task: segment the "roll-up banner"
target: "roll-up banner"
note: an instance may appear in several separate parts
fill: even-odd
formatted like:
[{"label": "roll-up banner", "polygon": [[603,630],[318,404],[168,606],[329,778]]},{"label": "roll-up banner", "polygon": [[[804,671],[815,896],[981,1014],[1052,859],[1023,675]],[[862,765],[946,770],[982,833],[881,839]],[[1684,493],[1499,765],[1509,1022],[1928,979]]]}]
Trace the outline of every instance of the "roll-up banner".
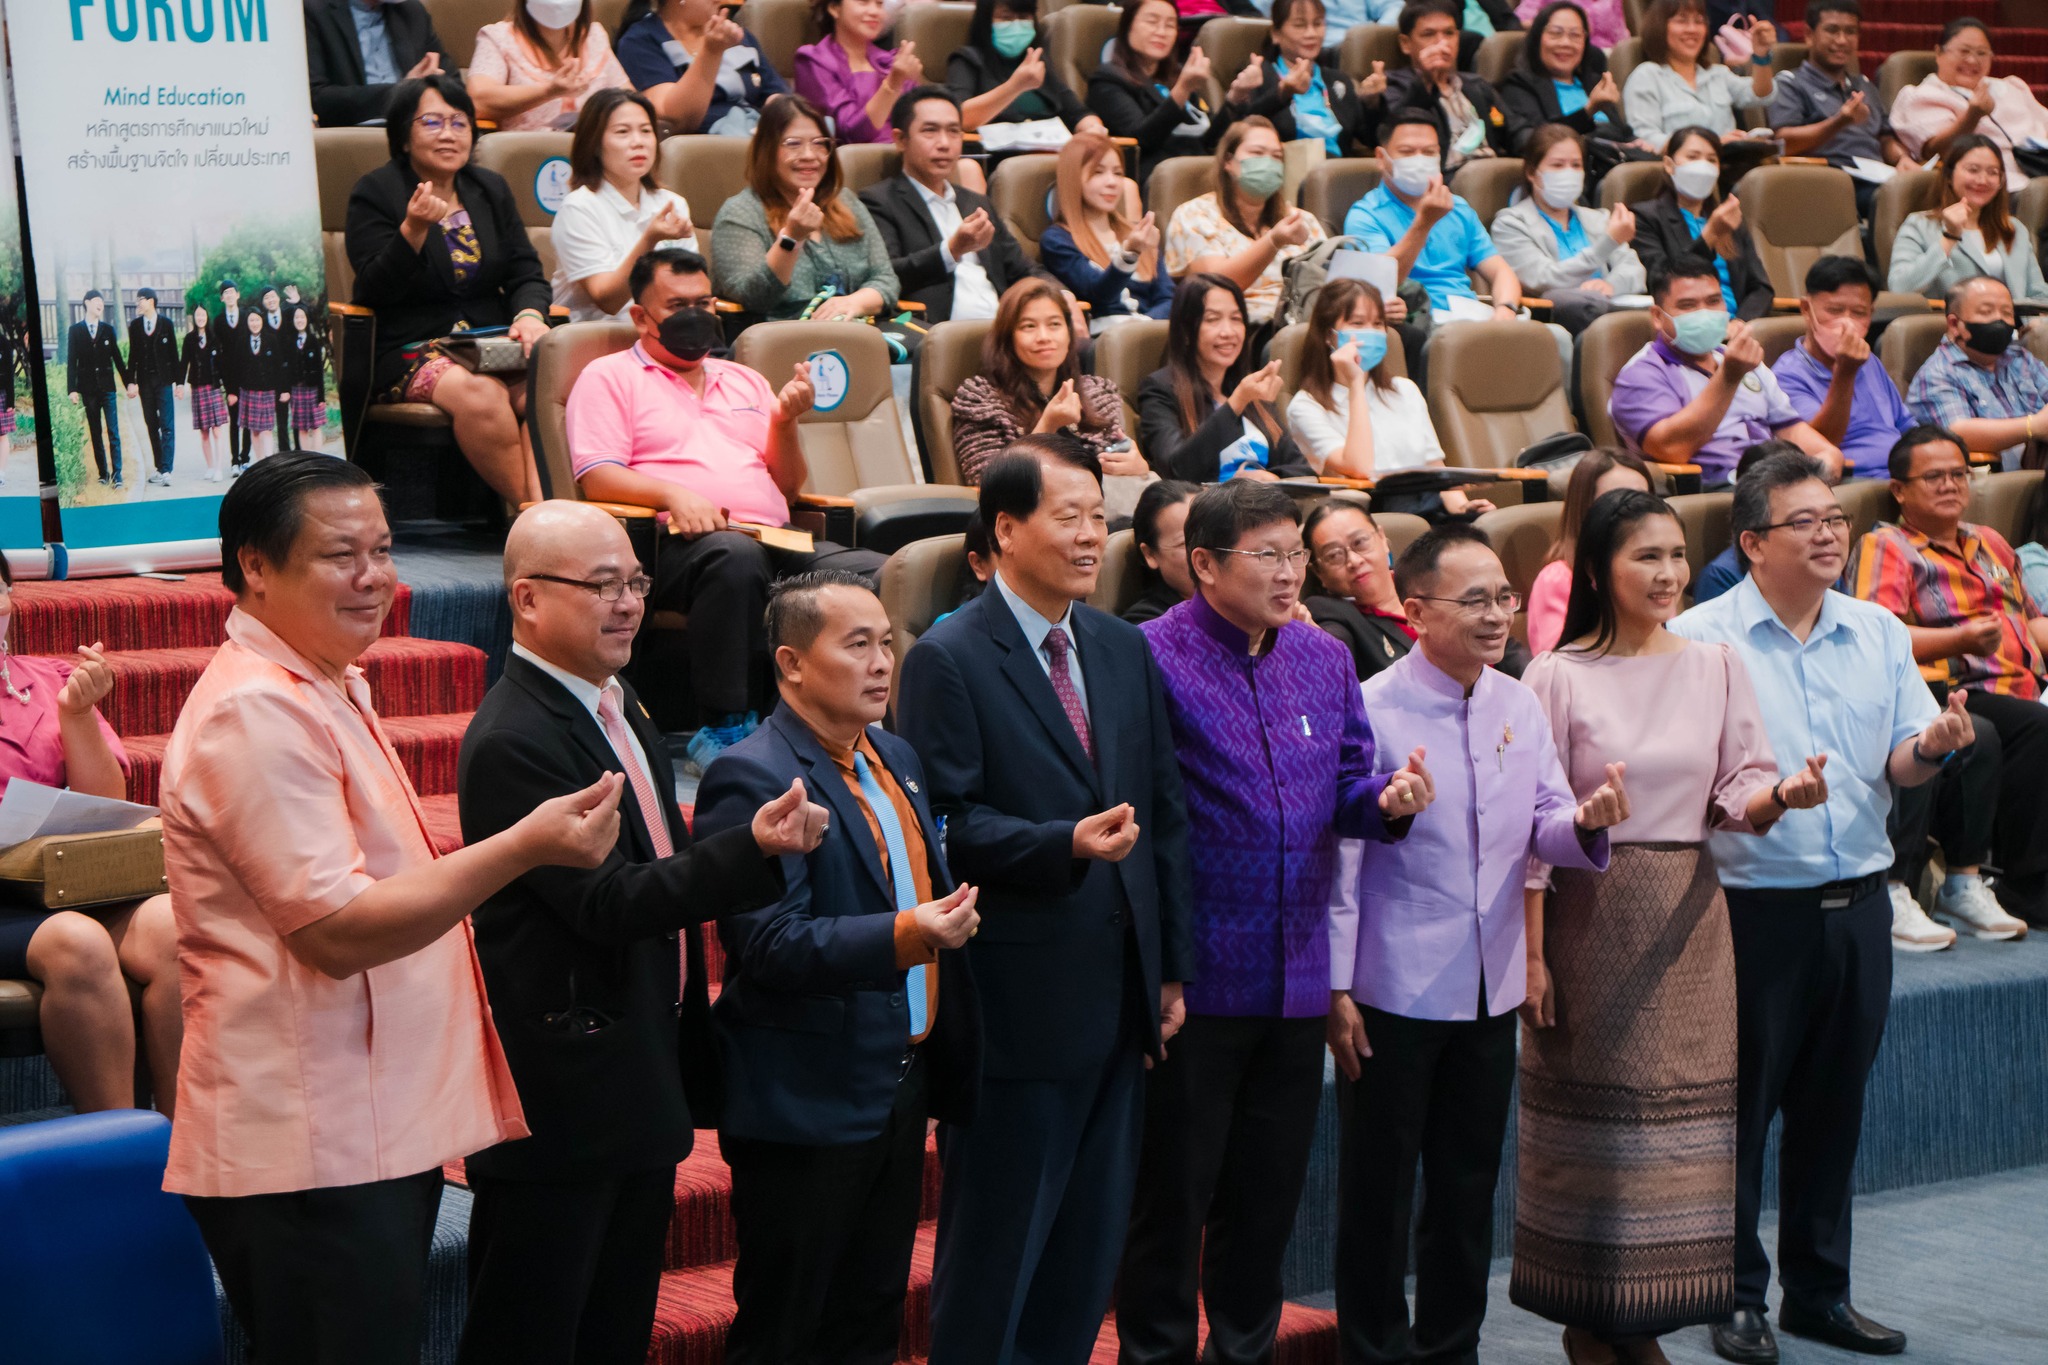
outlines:
[{"label": "roll-up banner", "polygon": [[[16,572],[39,577],[43,571],[42,551],[45,543],[36,444],[39,421],[35,410],[33,372],[36,358],[30,340],[21,215],[15,176],[0,170],[0,481],[0,549],[10,552],[10,563]],[[11,150],[15,144],[5,72],[0,70],[0,148]]]},{"label": "roll-up banner", "polygon": [[340,448],[330,422],[323,272],[302,10],[296,0],[5,0],[49,400],[48,426],[70,574],[198,567],[218,563],[217,503],[239,468],[283,448]]}]

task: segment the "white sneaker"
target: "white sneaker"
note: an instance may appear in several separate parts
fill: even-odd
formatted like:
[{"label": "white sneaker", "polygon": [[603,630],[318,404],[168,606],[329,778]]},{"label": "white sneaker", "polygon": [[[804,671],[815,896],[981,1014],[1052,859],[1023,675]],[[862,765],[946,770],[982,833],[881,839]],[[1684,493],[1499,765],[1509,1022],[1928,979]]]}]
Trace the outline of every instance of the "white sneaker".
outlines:
[{"label": "white sneaker", "polygon": [[1889,882],[1888,889],[1893,915],[1891,934],[1895,949],[1908,952],[1934,952],[1950,948],[1957,938],[1955,929],[1935,922],[1927,915],[1909,889],[1901,883]]},{"label": "white sneaker", "polygon": [[2028,927],[2025,922],[2005,912],[1980,876],[1963,878],[1960,890],[1952,895],[1946,879],[1937,897],[1936,910],[1967,928],[1979,940],[2008,940],[2024,937]]}]

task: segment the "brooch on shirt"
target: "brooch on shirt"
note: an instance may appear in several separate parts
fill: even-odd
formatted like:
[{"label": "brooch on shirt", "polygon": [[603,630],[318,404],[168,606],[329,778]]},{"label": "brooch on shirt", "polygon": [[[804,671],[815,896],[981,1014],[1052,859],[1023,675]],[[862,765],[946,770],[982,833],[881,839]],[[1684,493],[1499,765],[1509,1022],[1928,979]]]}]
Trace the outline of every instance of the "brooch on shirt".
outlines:
[{"label": "brooch on shirt", "polygon": [[1513,743],[1514,738],[1511,724],[1504,725],[1500,743],[1496,746],[1497,764],[1497,770],[1504,772],[1504,757],[1506,748]]},{"label": "brooch on shirt", "polygon": [[905,785],[912,794],[918,794],[920,789],[916,781],[912,780],[908,780]]},{"label": "brooch on shirt", "polygon": [[1760,379],[1753,370],[1744,376],[1741,382],[1743,387],[1753,392],[1761,392],[1762,386]]}]

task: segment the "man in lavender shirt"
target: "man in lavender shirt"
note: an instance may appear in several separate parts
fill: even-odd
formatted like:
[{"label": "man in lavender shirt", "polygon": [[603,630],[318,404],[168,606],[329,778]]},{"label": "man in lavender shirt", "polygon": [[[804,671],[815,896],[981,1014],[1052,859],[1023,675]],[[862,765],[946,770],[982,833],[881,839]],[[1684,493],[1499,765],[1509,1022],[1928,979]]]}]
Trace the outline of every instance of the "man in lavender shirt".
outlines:
[{"label": "man in lavender shirt", "polygon": [[1195,970],[1185,989],[1186,1022],[1148,1081],[1144,1145],[1116,1307],[1122,1365],[1195,1360],[1198,1282],[1210,1326],[1204,1361],[1248,1365],[1270,1360],[1282,1306],[1282,1262],[1306,1175],[1322,1085],[1329,947],[1328,910],[1339,835],[1368,840],[1399,840],[1431,795],[1419,751],[1396,771],[1374,772],[1374,743],[1347,648],[1294,615],[1307,563],[1296,502],[1271,484],[1235,479],[1198,495],[1184,526],[1195,596],[1142,626],[1160,671],[1187,802]]},{"label": "man in lavender shirt", "polygon": [[[1399,843],[1345,842],[1331,908],[1331,994],[1328,1040],[1342,1074],[1336,1298],[1341,1357],[1347,1361],[1474,1361],[1487,1299],[1493,1201],[1516,1063],[1515,1010],[1528,998],[1542,999],[1526,958],[1525,871],[1530,854],[1555,865],[1605,870],[1609,828],[1629,814],[1621,763],[1608,766],[1609,781],[1582,804],[1575,803],[1544,709],[1530,689],[1497,670],[1519,600],[1483,533],[1455,524],[1428,532],[1404,551],[1394,571],[1404,610],[1417,633],[1417,649],[1360,687],[1379,754],[1428,750],[1444,777],[1434,809]],[[1404,1287],[1418,1155],[1427,1183],[1417,1242],[1415,1317],[1411,1328]]]}]

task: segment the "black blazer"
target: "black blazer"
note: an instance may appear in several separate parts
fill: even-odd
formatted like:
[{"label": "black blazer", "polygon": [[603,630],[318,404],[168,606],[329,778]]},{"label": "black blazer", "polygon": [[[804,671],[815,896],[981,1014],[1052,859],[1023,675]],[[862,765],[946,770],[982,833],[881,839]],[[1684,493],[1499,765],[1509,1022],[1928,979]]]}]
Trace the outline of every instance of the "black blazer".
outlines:
[{"label": "black blazer", "polygon": [[247,392],[273,392],[289,388],[289,377],[282,374],[276,334],[266,328],[260,335],[260,347],[252,349],[250,342],[251,335],[245,324],[239,335],[229,339],[224,354],[233,356],[232,363],[238,373],[238,389]]},{"label": "black blazer", "polygon": [[[1448,137],[1449,124],[1443,113],[1441,95],[1433,84],[1423,81],[1414,69],[1404,68],[1386,73],[1388,84],[1383,106],[1387,112],[1406,107],[1421,108],[1437,118],[1440,130]],[[1508,120],[1497,93],[1487,81],[1469,72],[1459,72],[1460,88],[1486,126],[1486,140],[1500,155],[1514,155],[1510,143]]]},{"label": "black blazer", "polygon": [[316,335],[310,326],[305,334],[305,344],[300,347],[295,330],[278,333],[277,342],[287,385],[300,385],[318,388],[325,387],[324,353]]},{"label": "black blazer", "polygon": [[89,330],[85,320],[74,322],[69,329],[67,343],[67,390],[85,399],[113,395],[117,390],[116,373],[123,387],[129,380],[129,370],[120,348],[115,327],[103,318],[95,331]]},{"label": "black blazer", "polygon": [[[1637,218],[1637,231],[1632,244],[1647,273],[1653,276],[1659,269],[1679,259],[1712,270],[1716,253],[1692,232],[1673,193],[1668,189],[1656,198],[1628,206]],[[1734,236],[1740,254],[1728,263],[1730,285],[1737,299],[1737,316],[1752,320],[1770,312],[1775,293],[1746,224]]]},{"label": "black blazer", "polygon": [[[1538,128],[1547,123],[1564,123],[1583,137],[1598,137],[1607,141],[1628,142],[1636,135],[1624,118],[1619,103],[1598,116],[1587,106],[1568,116],[1561,113],[1555,82],[1548,75],[1536,76],[1518,65],[1506,78],[1496,94],[1508,120],[1508,141],[1518,156]],[[1599,50],[1589,45],[1577,77],[1589,90],[1607,70],[1607,59]]]},{"label": "black blazer", "polygon": [[1149,193],[1150,175],[1159,162],[1170,157],[1208,155],[1213,151],[1230,117],[1229,111],[1208,111],[1205,95],[1197,89],[1190,101],[1210,115],[1208,130],[1198,136],[1181,131],[1188,123],[1185,107],[1170,103],[1150,82],[1142,82],[1107,63],[1089,77],[1087,104],[1112,136],[1135,138],[1138,144],[1138,182],[1141,192]]},{"label": "black blazer", "polygon": [[[1097,760],[1091,763],[1000,588],[990,588],[923,635],[905,659],[898,702],[899,727],[924,764],[934,813],[945,820],[946,857],[954,876],[980,887],[980,930],[967,949],[984,1012],[987,1076],[1019,1079],[1070,1079],[1098,1069],[1117,1047],[1125,1017],[1139,1021],[1146,1051],[1159,1053],[1157,1018],[1161,981],[1187,981],[1194,971],[1185,800],[1159,671],[1140,630],[1077,602],[1072,609],[1073,644],[1086,688]],[[1077,820],[1125,802],[1131,803],[1140,832],[1131,853],[1117,863],[1074,859],[1071,840]]]},{"label": "black blazer", "polygon": [[[1053,72],[1048,61],[1044,80],[1036,90],[1026,92],[984,123],[1018,122],[1049,117],[1058,117],[1071,129],[1091,112],[1085,103]],[[1012,75],[1022,58],[1006,58],[995,52],[964,45],[948,57],[946,87],[961,103],[994,90]]]},{"label": "black blazer", "polygon": [[[622,797],[620,842],[596,870],[546,866],[527,873],[485,902],[473,916],[475,942],[494,1018],[533,1135],[469,1157],[472,1171],[509,1179],[584,1179],[653,1169],[679,1161],[692,1150],[694,1123],[715,1121],[718,1087],[700,923],[727,912],[757,907],[783,894],[781,867],[761,854],[746,826],[694,845],[672,799],[660,802],[674,854],[657,861],[630,784]],[[479,708],[465,735],[458,762],[458,795],[463,836],[470,844],[507,829],[545,800],[580,790],[621,765],[592,714],[557,681],[515,653]],[[643,748],[656,792],[674,792],[674,777],[662,736],[628,688],[623,712]],[[688,979],[678,1003],[678,934],[688,961]]]},{"label": "black blazer", "polygon": [[[1377,117],[1368,114],[1358,98],[1355,81],[1332,63],[1321,64],[1326,99],[1340,127],[1340,155],[1347,157],[1372,156]],[[1227,122],[1254,115],[1267,117],[1283,142],[1298,139],[1292,97],[1280,93],[1276,50],[1270,48],[1264,54],[1261,89],[1244,104],[1226,103]]]},{"label": "black blazer", "polygon": [[[1216,403],[1199,426],[1191,432],[1185,427],[1169,370],[1162,368],[1140,382],[1136,405],[1139,421],[1138,442],[1152,468],[1163,477],[1206,483],[1218,480],[1221,453],[1244,434],[1244,419],[1225,403]],[[1282,477],[1313,474],[1313,470],[1284,428],[1272,443],[1266,468]]]},{"label": "black blazer", "polygon": [[195,387],[222,384],[220,355],[209,324],[204,346],[201,342],[201,334],[195,329],[188,329],[183,339],[182,352],[182,382]]},{"label": "black blazer", "polygon": [[[304,26],[313,111],[318,122],[329,127],[355,125],[384,118],[394,86],[368,83],[360,42],[349,10],[354,0],[304,0]],[[430,52],[442,54],[444,71],[454,71],[421,0],[385,0],[382,11],[396,71],[400,79]]]},{"label": "black blazer", "polygon": [[[801,778],[810,797],[832,811],[827,835],[812,854],[781,860],[787,892],[770,906],[718,922],[726,959],[724,984],[711,1013],[727,1078],[721,1133],[752,1139],[810,1146],[862,1142],[884,1131],[896,1093],[910,1027],[904,975],[895,957],[896,901],[882,874],[885,857],[841,771],[800,717],[781,706],[747,739],[723,752],[708,768],[698,794],[696,830],[707,837],[749,824],[757,810]],[[980,1082],[981,1014],[964,950],[939,953],[938,1012],[922,1045],[930,1117],[957,1123],[972,1120]],[[909,743],[876,727],[867,732],[875,751],[916,811],[934,897],[953,891],[921,766]]]},{"label": "black blazer", "polygon": [[1356,672],[1360,682],[1370,678],[1410,652],[1415,643],[1392,619],[1364,613],[1351,600],[1320,594],[1305,598],[1305,604],[1315,624],[1348,647],[1352,655]]},{"label": "black blazer", "polygon": [[351,192],[345,226],[345,246],[356,275],[353,302],[378,311],[373,389],[387,389],[405,370],[401,347],[451,334],[462,323],[473,329],[508,326],[519,310],[535,309],[545,318],[552,303],[552,292],[506,182],[494,172],[470,165],[457,173],[455,188],[477,236],[482,262],[466,282],[457,285],[444,233],[438,225],[429,228],[423,248],[413,251],[401,233],[407,203],[419,179],[408,162],[393,160],[363,176]]},{"label": "black blazer", "polygon": [[231,343],[238,337],[247,337],[245,318],[248,308],[238,306],[231,322],[224,307],[210,311],[208,330],[218,364],[218,376],[225,389],[231,392],[240,388],[243,367],[231,349]]},{"label": "black blazer", "polygon": [[152,332],[145,333],[141,317],[131,318],[128,328],[128,359],[132,381],[145,389],[175,384],[181,381],[182,367],[178,337],[167,317],[159,314]]},{"label": "black blazer", "polygon": [[[904,299],[923,303],[927,310],[923,321],[928,325],[951,320],[955,279],[941,258],[942,237],[918,188],[906,175],[899,174],[862,191],[859,197],[871,214],[883,238]],[[994,226],[994,240],[976,255],[998,297],[1019,279],[1036,272],[991,202],[986,196],[955,186],[956,202],[963,220],[978,208],[985,210]]]}]

